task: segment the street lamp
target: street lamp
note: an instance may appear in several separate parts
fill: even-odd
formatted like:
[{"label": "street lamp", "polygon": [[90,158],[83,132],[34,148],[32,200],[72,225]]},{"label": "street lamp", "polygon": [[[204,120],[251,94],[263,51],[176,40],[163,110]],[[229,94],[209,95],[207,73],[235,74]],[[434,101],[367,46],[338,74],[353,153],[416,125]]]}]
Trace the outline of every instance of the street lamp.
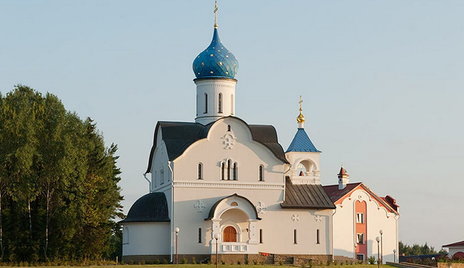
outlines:
[{"label": "street lamp", "polygon": [[218,268],[218,243],[219,235],[217,232],[214,236],[214,238],[216,242],[216,251],[215,249],[216,253],[215,251],[216,255],[216,261],[215,265],[216,263],[216,268]]},{"label": "street lamp", "polygon": [[383,263],[383,231],[381,230],[379,231],[380,235],[380,240],[381,260],[380,258],[382,265]]},{"label": "street lamp", "polygon": [[394,257],[394,263],[396,263],[396,249],[393,249]]},{"label": "street lamp", "polygon": [[378,257],[377,261],[378,265],[378,268],[380,268],[380,238],[378,237],[376,237],[376,239],[378,247]]},{"label": "street lamp", "polygon": [[181,228],[177,227],[175,229],[175,264],[178,264],[178,235],[180,231],[180,229]]}]

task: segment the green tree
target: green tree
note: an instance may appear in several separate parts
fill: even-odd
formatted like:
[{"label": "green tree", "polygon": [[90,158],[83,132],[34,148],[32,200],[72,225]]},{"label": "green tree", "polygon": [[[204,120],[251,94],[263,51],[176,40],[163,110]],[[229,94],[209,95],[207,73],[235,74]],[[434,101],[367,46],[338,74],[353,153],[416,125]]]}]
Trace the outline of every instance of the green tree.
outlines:
[{"label": "green tree", "polygon": [[61,259],[101,258],[107,256],[113,233],[115,217],[122,215],[120,203],[122,199],[118,185],[120,172],[117,166],[116,145],[112,145],[106,148],[102,136],[91,119],[81,120],[76,114],[68,112],[58,98],[51,94],[43,95],[26,86],[17,86],[14,90],[4,96],[0,95],[0,251],[2,260],[17,261],[31,261]]}]

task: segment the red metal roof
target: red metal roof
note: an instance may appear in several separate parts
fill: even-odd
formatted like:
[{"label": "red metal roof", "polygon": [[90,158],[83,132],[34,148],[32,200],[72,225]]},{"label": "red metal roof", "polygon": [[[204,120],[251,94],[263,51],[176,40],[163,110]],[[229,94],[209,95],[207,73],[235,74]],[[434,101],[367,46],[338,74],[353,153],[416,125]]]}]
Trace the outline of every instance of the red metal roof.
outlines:
[{"label": "red metal roof", "polygon": [[348,183],[345,188],[341,190],[338,189],[339,185],[333,185],[323,186],[324,189],[327,194],[332,201],[333,202],[335,202],[350,192],[359,185],[362,183]]},{"label": "red metal roof", "polygon": [[335,185],[323,186],[324,190],[332,201],[336,204],[342,202],[344,197],[346,196],[356,189],[358,186],[362,188],[366,191],[381,205],[391,212],[399,214],[397,208],[400,207],[396,204],[396,200],[389,196],[382,198],[378,196],[373,192],[366,186],[360,182],[356,183],[348,183],[344,189],[339,190],[339,184]]},{"label": "red metal roof", "polygon": [[449,247],[460,246],[464,246],[464,241],[459,241],[461,242],[457,242],[450,244],[441,246],[444,247]]}]

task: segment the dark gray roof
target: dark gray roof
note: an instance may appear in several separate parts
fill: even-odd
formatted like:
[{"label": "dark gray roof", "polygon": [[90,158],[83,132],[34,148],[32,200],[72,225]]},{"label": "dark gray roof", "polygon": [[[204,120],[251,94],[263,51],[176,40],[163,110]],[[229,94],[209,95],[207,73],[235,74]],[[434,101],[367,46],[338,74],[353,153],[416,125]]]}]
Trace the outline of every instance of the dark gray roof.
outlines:
[{"label": "dark gray roof", "polygon": [[234,197],[238,197],[243,199],[249,203],[254,209],[255,217],[256,219],[261,220],[261,219],[258,215],[257,209],[251,201],[245,197],[242,196],[235,193],[233,195],[227,196],[218,200],[211,208],[208,215],[208,218],[205,219],[205,221],[207,220],[211,220],[214,216],[215,211],[220,202],[227,198]]},{"label": "dark gray roof", "polygon": [[166,198],[164,193],[158,192],[154,192],[145,195],[140,198],[134,203],[130,209],[126,218],[120,222],[122,223],[129,222],[169,222],[168,209]]},{"label": "dark gray roof", "polygon": [[[155,130],[153,145],[150,154],[148,166],[146,172],[149,173],[151,169],[153,155],[156,148],[156,141],[159,128],[162,128],[162,138],[166,145],[169,160],[172,161],[178,157],[191,145],[198,140],[206,138],[210,129],[214,122],[207,125],[203,125],[198,123],[186,122],[169,122],[161,121],[157,123]],[[285,157],[285,154],[282,147],[278,142],[277,133],[274,127],[270,125],[249,125],[238,117],[229,116],[243,122],[250,130],[253,140],[262,144],[268,148],[278,159],[285,163],[288,163]]]},{"label": "dark gray roof", "polygon": [[282,208],[299,208],[322,209],[335,209],[335,206],[320,184],[315,185],[303,184],[300,185],[296,184],[292,184],[291,180],[287,177],[286,182],[285,197],[285,201],[281,205]]}]

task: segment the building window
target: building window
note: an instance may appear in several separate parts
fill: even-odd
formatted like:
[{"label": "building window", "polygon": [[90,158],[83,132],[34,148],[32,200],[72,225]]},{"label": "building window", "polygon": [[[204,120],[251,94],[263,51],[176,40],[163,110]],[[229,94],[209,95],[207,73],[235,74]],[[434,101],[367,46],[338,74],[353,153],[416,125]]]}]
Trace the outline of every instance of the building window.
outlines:
[{"label": "building window", "polygon": [[364,214],[362,213],[357,213],[356,216],[356,222],[358,223],[362,223],[360,224],[364,223]]},{"label": "building window", "polygon": [[218,98],[218,113],[223,113],[222,97],[222,93],[219,93]]},{"label": "building window", "polygon": [[225,180],[225,162],[221,162],[221,180]]},{"label": "building window", "polygon": [[203,179],[203,167],[202,163],[199,163],[198,166],[198,179],[201,180]]},{"label": "building window", "polygon": [[364,255],[362,254],[358,254],[356,255],[357,259],[357,260],[362,261],[364,261]]},{"label": "building window", "polygon": [[226,130],[230,132],[231,131],[231,127],[232,126],[228,125],[228,130]]},{"label": "building window", "polygon": [[264,181],[264,167],[265,166],[261,165],[259,167],[259,181]]},{"label": "building window", "polygon": [[164,183],[164,169],[161,169],[160,172],[160,185],[163,185]]},{"label": "building window", "polygon": [[263,241],[263,231],[261,228],[259,231],[259,243],[261,243],[262,245]]},{"label": "building window", "polygon": [[364,234],[362,233],[358,233],[357,236],[357,243],[360,244],[364,244]]},{"label": "building window", "polygon": [[293,236],[294,244],[297,244],[297,231],[295,228],[293,231]]},{"label": "building window", "polygon": [[198,243],[202,243],[202,229],[200,228],[198,228]]},{"label": "building window", "polygon": [[238,164],[235,162],[233,165],[233,180],[237,180],[238,176]]},{"label": "building window", "polygon": [[231,178],[231,162],[230,158],[227,162],[227,180],[230,180]]},{"label": "building window", "polygon": [[320,231],[318,228],[316,231],[316,244],[320,244]]},{"label": "building window", "polygon": [[208,97],[207,93],[204,94],[205,100],[204,112],[205,114],[208,113]]}]

